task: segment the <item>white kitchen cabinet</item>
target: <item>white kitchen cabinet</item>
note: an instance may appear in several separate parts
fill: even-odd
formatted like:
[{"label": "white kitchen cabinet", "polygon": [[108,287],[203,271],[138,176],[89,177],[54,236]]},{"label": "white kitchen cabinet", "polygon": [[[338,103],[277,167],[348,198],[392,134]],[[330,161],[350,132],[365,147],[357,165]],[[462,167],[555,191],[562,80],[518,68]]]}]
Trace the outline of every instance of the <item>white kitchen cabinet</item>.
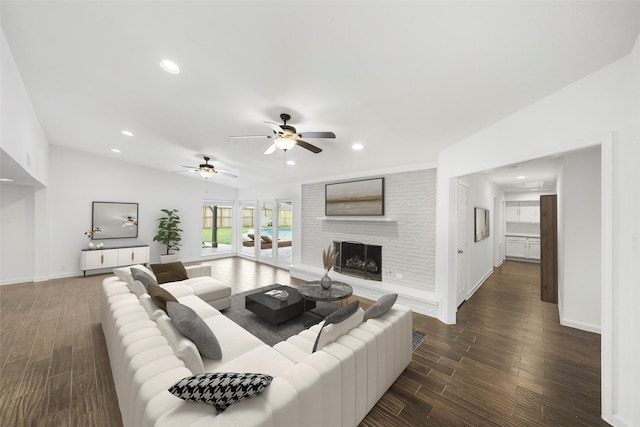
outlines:
[{"label": "white kitchen cabinet", "polygon": [[529,201],[525,202],[506,202],[506,222],[515,222],[538,223],[540,222],[539,207],[539,202],[535,201]]},{"label": "white kitchen cabinet", "polygon": [[93,270],[123,266],[137,264],[145,264],[149,262],[149,245],[137,245],[139,246],[118,247],[99,249],[95,250],[87,249],[81,250],[80,257],[80,267],[83,271],[85,276],[88,270]]},{"label": "white kitchen cabinet", "polygon": [[506,257],[533,260],[540,260],[540,237],[506,236],[505,240],[506,244]]},{"label": "white kitchen cabinet", "polygon": [[540,260],[540,246],[541,248],[540,239],[538,238],[528,238],[528,245],[527,258],[530,259]]},{"label": "white kitchen cabinet", "polygon": [[505,242],[506,240],[506,256],[509,257],[526,258],[527,239],[523,237],[506,237]]}]

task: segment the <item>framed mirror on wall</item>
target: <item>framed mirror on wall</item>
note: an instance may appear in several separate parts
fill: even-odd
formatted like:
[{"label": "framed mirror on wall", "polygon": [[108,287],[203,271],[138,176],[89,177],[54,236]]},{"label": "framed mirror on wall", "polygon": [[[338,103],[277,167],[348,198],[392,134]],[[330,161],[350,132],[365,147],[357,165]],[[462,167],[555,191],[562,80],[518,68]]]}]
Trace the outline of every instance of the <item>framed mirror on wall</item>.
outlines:
[{"label": "framed mirror on wall", "polygon": [[104,202],[98,202],[94,201],[92,204],[92,229],[96,231],[93,238],[94,240],[107,239],[134,238],[138,238],[138,203]]}]

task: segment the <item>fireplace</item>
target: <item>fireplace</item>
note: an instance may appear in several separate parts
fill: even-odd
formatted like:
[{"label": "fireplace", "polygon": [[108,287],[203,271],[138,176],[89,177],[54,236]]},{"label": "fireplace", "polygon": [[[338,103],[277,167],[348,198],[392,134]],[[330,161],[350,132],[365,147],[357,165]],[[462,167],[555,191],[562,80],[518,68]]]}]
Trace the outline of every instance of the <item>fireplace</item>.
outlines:
[{"label": "fireplace", "polygon": [[357,242],[334,241],[334,245],[337,255],[334,270],[342,274],[353,276],[370,280],[382,281],[382,246],[365,244]]}]

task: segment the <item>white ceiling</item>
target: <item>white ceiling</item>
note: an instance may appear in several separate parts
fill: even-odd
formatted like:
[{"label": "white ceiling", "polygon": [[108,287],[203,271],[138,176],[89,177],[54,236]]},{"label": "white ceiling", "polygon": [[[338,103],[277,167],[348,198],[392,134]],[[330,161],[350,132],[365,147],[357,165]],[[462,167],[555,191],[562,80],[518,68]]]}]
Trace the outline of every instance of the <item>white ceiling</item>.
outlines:
[{"label": "white ceiling", "polygon": [[555,186],[559,172],[563,162],[563,156],[557,156],[547,158],[537,159],[510,165],[485,172],[483,174],[488,180],[498,185],[505,191],[511,192],[534,191],[541,191],[546,192],[555,190]]},{"label": "white ceiling", "polygon": [[[241,189],[271,182],[290,182],[377,170],[435,164],[438,151],[628,54],[640,30],[640,1],[414,2],[215,1],[185,2],[111,1],[1,1],[1,24],[49,142],[174,172],[182,165],[198,165],[198,154],[209,154],[217,167],[240,175],[236,180],[219,174],[210,179]],[[286,156],[298,164],[285,167],[283,152],[263,156],[270,140],[229,140],[230,135],[269,134],[263,120],[279,122],[279,113],[288,112],[297,131],[334,131],[336,140],[308,140],[325,150],[317,155],[295,146]],[[183,70],[179,75],[169,75],[157,65],[162,58],[173,59]],[[357,141],[366,147],[357,153],[349,147]],[[124,128],[133,131],[134,138],[119,134]],[[121,154],[110,153],[110,148],[120,148]]]}]

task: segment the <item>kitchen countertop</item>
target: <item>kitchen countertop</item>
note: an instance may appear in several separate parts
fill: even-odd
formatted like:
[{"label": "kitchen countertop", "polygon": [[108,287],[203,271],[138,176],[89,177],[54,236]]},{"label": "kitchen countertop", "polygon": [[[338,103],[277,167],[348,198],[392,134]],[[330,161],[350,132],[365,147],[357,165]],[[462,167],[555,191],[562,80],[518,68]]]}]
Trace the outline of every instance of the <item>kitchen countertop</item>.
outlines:
[{"label": "kitchen countertop", "polygon": [[509,232],[511,233],[505,233],[505,236],[508,237],[525,237],[536,238],[540,238],[540,235],[538,234],[524,233],[515,233]]}]

